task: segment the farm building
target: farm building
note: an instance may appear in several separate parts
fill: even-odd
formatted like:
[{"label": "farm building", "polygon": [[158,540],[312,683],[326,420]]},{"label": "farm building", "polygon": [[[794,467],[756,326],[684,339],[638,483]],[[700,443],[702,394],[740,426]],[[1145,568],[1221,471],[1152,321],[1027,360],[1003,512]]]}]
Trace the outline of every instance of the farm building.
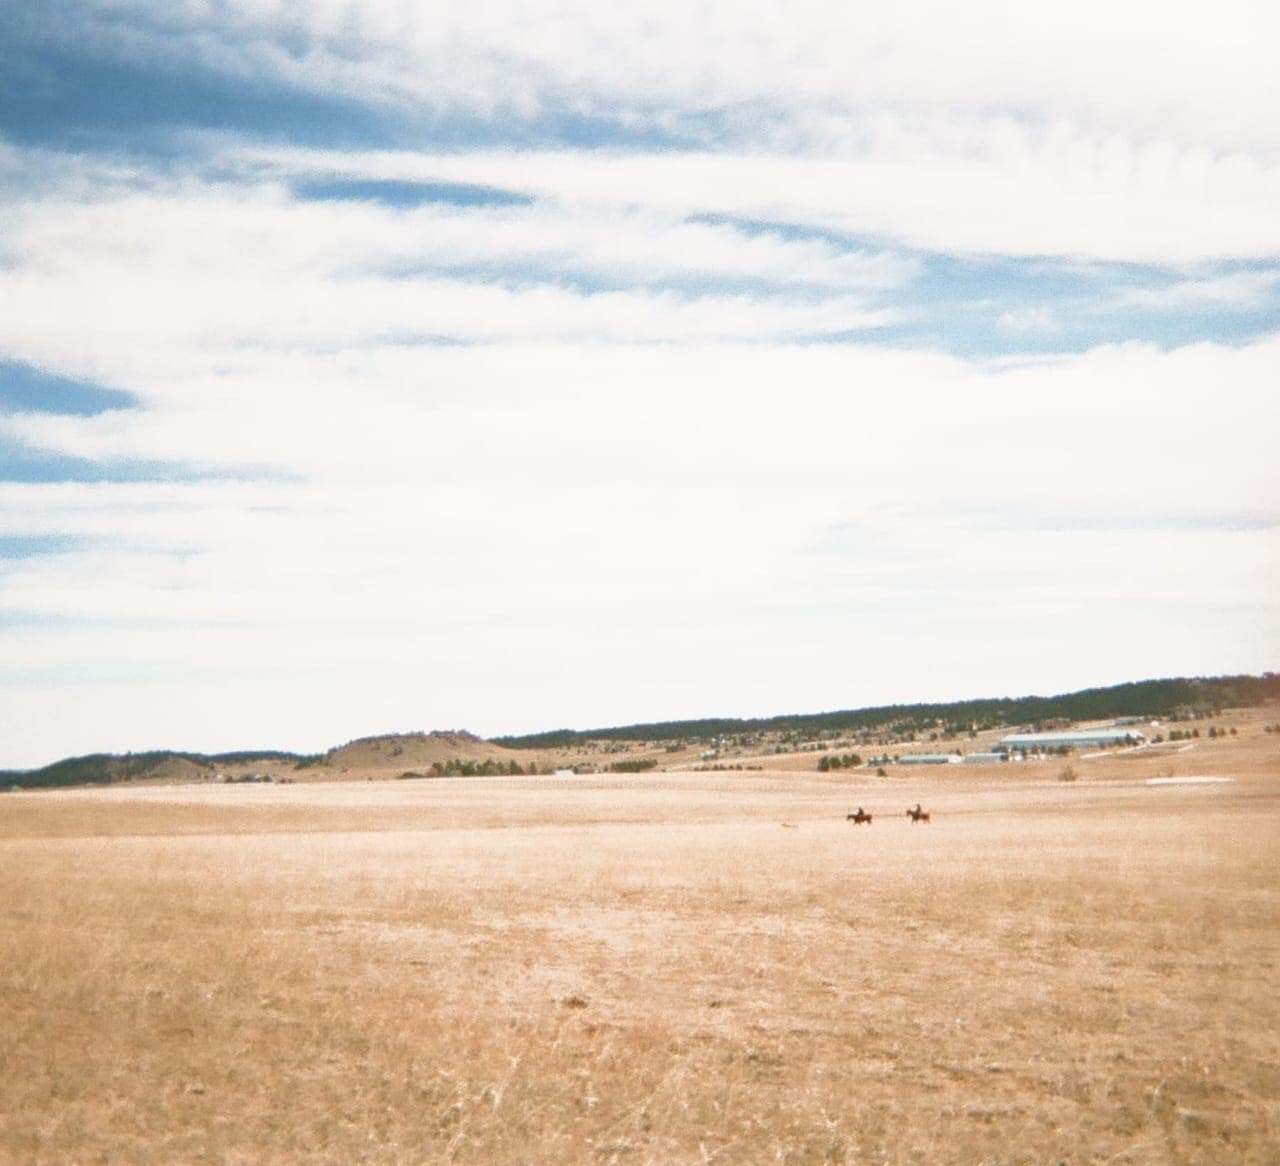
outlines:
[{"label": "farm building", "polygon": [[912,754],[904,755],[898,758],[898,764],[946,764],[959,763],[962,759],[961,754],[948,754],[933,753],[929,754]]},{"label": "farm building", "polygon": [[1008,754],[1004,752],[975,752],[963,756],[964,763],[973,764],[1000,763],[1008,760]]},{"label": "farm building", "polygon": [[1024,753],[1088,747],[1103,747],[1143,743],[1146,739],[1142,733],[1132,729],[1095,729],[1091,730],[1011,734],[1001,739],[996,747],[1003,751]]}]

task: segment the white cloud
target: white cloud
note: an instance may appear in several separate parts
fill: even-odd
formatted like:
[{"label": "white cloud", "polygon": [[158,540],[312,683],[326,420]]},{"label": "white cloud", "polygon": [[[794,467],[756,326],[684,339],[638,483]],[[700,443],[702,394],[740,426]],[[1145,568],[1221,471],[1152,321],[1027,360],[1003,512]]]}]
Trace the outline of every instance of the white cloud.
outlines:
[{"label": "white cloud", "polygon": [[1090,0],[1067,7],[1021,6],[990,0],[969,4],[871,2],[853,8],[816,0],[742,3],[723,0],[661,0],[635,9],[570,0],[435,4],[428,11],[409,0],[315,0],[304,6],[236,0],[213,7],[126,0],[108,7],[65,2],[49,17],[87,42],[139,60],[201,65],[238,76],[276,79],[309,90],[493,120],[570,113],[662,126],[707,113],[742,110],[815,135],[825,125],[871,133],[883,111],[927,119],[940,110],[972,127],[1010,110],[1041,126],[1066,121],[1138,141],[1168,136],[1191,147],[1274,150],[1280,142],[1273,115],[1279,96],[1270,49],[1280,34],[1274,9],[1256,0],[1227,0],[1210,10],[1145,2],[1118,6]]},{"label": "white cloud", "polygon": [[[141,180],[140,189],[84,201],[74,183],[69,199],[44,196],[14,207],[11,229],[13,251],[38,272],[59,273],[127,264],[130,269],[159,267],[166,277],[179,270],[205,280],[233,270],[246,280],[285,273],[298,277],[350,275],[373,271],[412,272],[416,265],[451,271],[478,267],[490,278],[495,271],[528,272],[527,276],[576,274],[640,282],[681,279],[770,281],[800,287],[871,291],[900,285],[915,272],[915,262],[890,253],[856,250],[811,238],[785,237],[779,230],[747,232],[731,225],[689,221],[683,208],[637,205],[629,197],[587,206],[576,198],[530,206],[452,207],[437,203],[397,210],[368,201],[296,201],[277,185],[228,182],[199,186],[186,179],[162,185]],[[431,160],[382,159],[326,154],[319,170],[310,154],[295,171],[287,154],[273,169],[283,176],[339,175],[364,180],[399,174],[429,178]],[[29,157],[33,167],[43,162],[39,154]],[[507,159],[518,170],[519,157]]]},{"label": "white cloud", "polygon": [[[584,215],[569,207],[392,210],[369,204],[293,202],[275,188],[194,187],[180,180],[167,188],[85,202],[47,197],[15,205],[8,244],[16,262],[0,273],[0,344],[16,357],[109,380],[127,373],[146,392],[138,366],[193,354],[201,395],[215,403],[222,395],[206,371],[236,348],[324,351],[410,341],[611,340],[678,341],[818,335],[878,328],[898,317],[874,300],[911,277],[915,263],[889,254],[848,250],[825,242],[687,221],[671,214],[602,207]],[[113,421],[107,417],[96,428],[105,436]]]},{"label": "white cloud", "polygon": [[[134,392],[138,407],[85,418],[32,410],[0,417],[0,437],[45,453],[198,466],[218,481],[0,485],[0,538],[71,540],[64,551],[0,559],[0,652],[7,761],[45,761],[80,748],[320,746],[377,729],[466,725],[483,732],[1070,687],[1147,675],[1274,667],[1280,545],[1267,522],[1230,520],[1280,509],[1274,452],[1280,336],[1162,351],[1142,342],[1027,360],[968,361],[874,343],[930,277],[935,256],[979,255],[1154,263],[1166,288],[1102,291],[1106,303],[1176,312],[1270,304],[1273,272],[1223,273],[1214,263],[1280,256],[1280,144],[1267,13],[1237,2],[1195,20],[1163,9],[865,6],[698,3],[625,9],[579,4],[418,5],[122,2],[106,7],[63,3],[53,15],[89,49],[288,84],[442,118],[542,119],[543,135],[571,116],[684,135],[687,150],[298,151],[206,139],[166,169],[4,146],[0,355]],[[324,178],[483,184],[528,195],[529,205],[393,208],[295,198],[295,183]],[[1050,334],[1057,316],[995,295],[1005,330]]]},{"label": "white cloud", "polygon": [[[7,567],[2,598],[7,611],[171,627],[251,626],[270,638],[288,627],[310,628],[339,644],[371,627],[449,643],[449,628],[506,618],[528,638],[541,623],[592,621],[644,629],[672,620],[770,639],[805,613],[839,606],[864,631],[861,605],[896,605],[920,586],[957,620],[969,609],[1051,592],[1078,613],[1092,602],[1184,599],[1189,605],[1265,605],[1275,578],[1275,531],[1206,532],[1194,518],[1255,511],[1280,497],[1271,444],[1277,340],[1235,350],[1209,345],[1165,354],[1135,346],[995,372],[950,359],[854,348],[517,346],[418,354],[422,376],[451,386],[443,398],[397,391],[397,363],[370,361],[346,395],[312,396],[305,366],[267,402],[246,395],[215,413],[174,400],[119,430],[120,453],[235,460],[244,444],[294,482],[6,487],[0,491],[0,533],[93,536],[88,548]],[[992,529],[988,516],[1014,507],[1021,513],[1081,516],[1080,529]],[[1122,537],[1106,519],[1149,512],[1188,515],[1187,529]],[[829,544],[828,531],[851,526],[864,532],[857,544]],[[65,433],[97,421],[67,419]],[[776,625],[752,614],[775,608]],[[293,430],[271,418],[293,412]],[[1208,408],[1203,383],[1219,385]]]},{"label": "white cloud", "polygon": [[1030,306],[1013,309],[1003,312],[997,317],[996,326],[999,330],[1014,335],[1050,335],[1061,331],[1062,325],[1058,315],[1054,310],[1043,306]]},{"label": "white cloud", "polygon": [[319,173],[347,173],[391,179],[469,183],[511,188],[573,207],[638,207],[669,215],[717,214],[801,224],[936,252],[1176,264],[1280,255],[1280,227],[1272,209],[1280,197],[1280,165],[1240,169],[1234,162],[1148,147],[1116,164],[1094,140],[1066,130],[1057,139],[1018,135],[992,157],[943,149],[916,152],[872,151],[851,159],[720,153],[478,152],[443,154],[375,153],[237,152],[241,164]]},{"label": "white cloud", "polygon": [[1280,271],[1242,271],[1224,275],[1178,281],[1163,287],[1136,287],[1121,289],[1113,299],[1119,305],[1158,311],[1181,311],[1201,309],[1238,310],[1257,310],[1280,301],[1277,291],[1280,287]]},{"label": "white cloud", "polygon": [[[322,0],[300,7],[235,0],[212,9],[133,0],[106,8],[65,0],[48,33],[75,28],[78,43],[129,58],[142,70],[201,66],[321,94],[402,106],[411,126],[490,124],[499,134],[542,117],[541,141],[575,116],[645,133],[684,126],[684,152],[645,155],[603,132],[617,152],[473,153],[407,161],[398,167],[468,181],[513,182],[580,207],[584,201],[682,214],[692,209],[779,217],[938,251],[1181,263],[1280,255],[1280,227],[1273,209],[1280,199],[1280,91],[1270,49],[1280,36],[1273,7],[1249,0],[1231,0],[1210,12],[1148,3],[1119,7],[1096,0],[1068,7],[876,3],[847,8],[816,0],[799,5],[664,2],[632,11],[584,1],[433,5],[429,14],[408,0],[363,4]],[[614,255],[626,266],[644,262],[633,238]],[[676,249],[715,247],[686,226]],[[313,164],[350,164],[323,151]]]}]

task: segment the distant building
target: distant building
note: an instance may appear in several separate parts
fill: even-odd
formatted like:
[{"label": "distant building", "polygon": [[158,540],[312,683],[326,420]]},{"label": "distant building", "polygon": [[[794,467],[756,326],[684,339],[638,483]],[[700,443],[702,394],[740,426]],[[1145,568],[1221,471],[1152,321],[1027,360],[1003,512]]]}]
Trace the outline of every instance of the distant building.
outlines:
[{"label": "distant building", "polygon": [[898,757],[898,764],[915,764],[924,765],[953,764],[961,762],[964,758],[959,754],[909,754]]},{"label": "distant building", "polygon": [[1119,746],[1145,743],[1146,738],[1142,733],[1132,729],[1093,729],[1089,730],[1011,734],[998,741],[997,748],[1007,752],[1032,753],[1074,748]]},{"label": "distant building", "polygon": [[1004,752],[973,752],[965,755],[963,759],[964,763],[973,764],[1002,763],[1008,761],[1008,754]]}]

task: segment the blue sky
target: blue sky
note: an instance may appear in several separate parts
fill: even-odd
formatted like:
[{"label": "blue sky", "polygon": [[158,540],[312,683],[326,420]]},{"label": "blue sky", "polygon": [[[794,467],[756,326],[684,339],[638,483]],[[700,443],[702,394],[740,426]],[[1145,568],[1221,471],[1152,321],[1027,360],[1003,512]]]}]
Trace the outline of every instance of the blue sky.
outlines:
[{"label": "blue sky", "polygon": [[708,715],[756,715],[915,700],[1048,692],[1161,675],[1259,671],[1277,664],[1280,491],[1273,448],[1280,352],[1280,91],[1270,58],[1278,17],[1244,0],[1185,15],[1154,4],[1049,6],[663,2],[622,14],[577,0],[529,5],[320,1],[54,2],[7,19],[0,33],[0,765],[32,765],[94,749],[281,747],[312,750],[378,731],[463,727],[485,734]]}]

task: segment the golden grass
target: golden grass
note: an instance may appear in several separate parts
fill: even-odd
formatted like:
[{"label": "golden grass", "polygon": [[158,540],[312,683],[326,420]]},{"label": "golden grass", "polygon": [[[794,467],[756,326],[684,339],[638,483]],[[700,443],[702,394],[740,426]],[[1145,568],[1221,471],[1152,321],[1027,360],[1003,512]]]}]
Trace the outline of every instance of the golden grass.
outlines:
[{"label": "golden grass", "polygon": [[[865,785],[741,774],[566,783],[546,779],[19,794],[0,802],[0,1160],[16,1162],[901,1163],[1280,1163],[1280,880],[1280,768],[1259,736],[1235,785],[1152,789],[1134,783],[949,780],[931,775]],[[938,811],[931,826],[910,827],[900,813],[919,797]],[[878,813],[870,829],[843,822],[852,798]]]}]

